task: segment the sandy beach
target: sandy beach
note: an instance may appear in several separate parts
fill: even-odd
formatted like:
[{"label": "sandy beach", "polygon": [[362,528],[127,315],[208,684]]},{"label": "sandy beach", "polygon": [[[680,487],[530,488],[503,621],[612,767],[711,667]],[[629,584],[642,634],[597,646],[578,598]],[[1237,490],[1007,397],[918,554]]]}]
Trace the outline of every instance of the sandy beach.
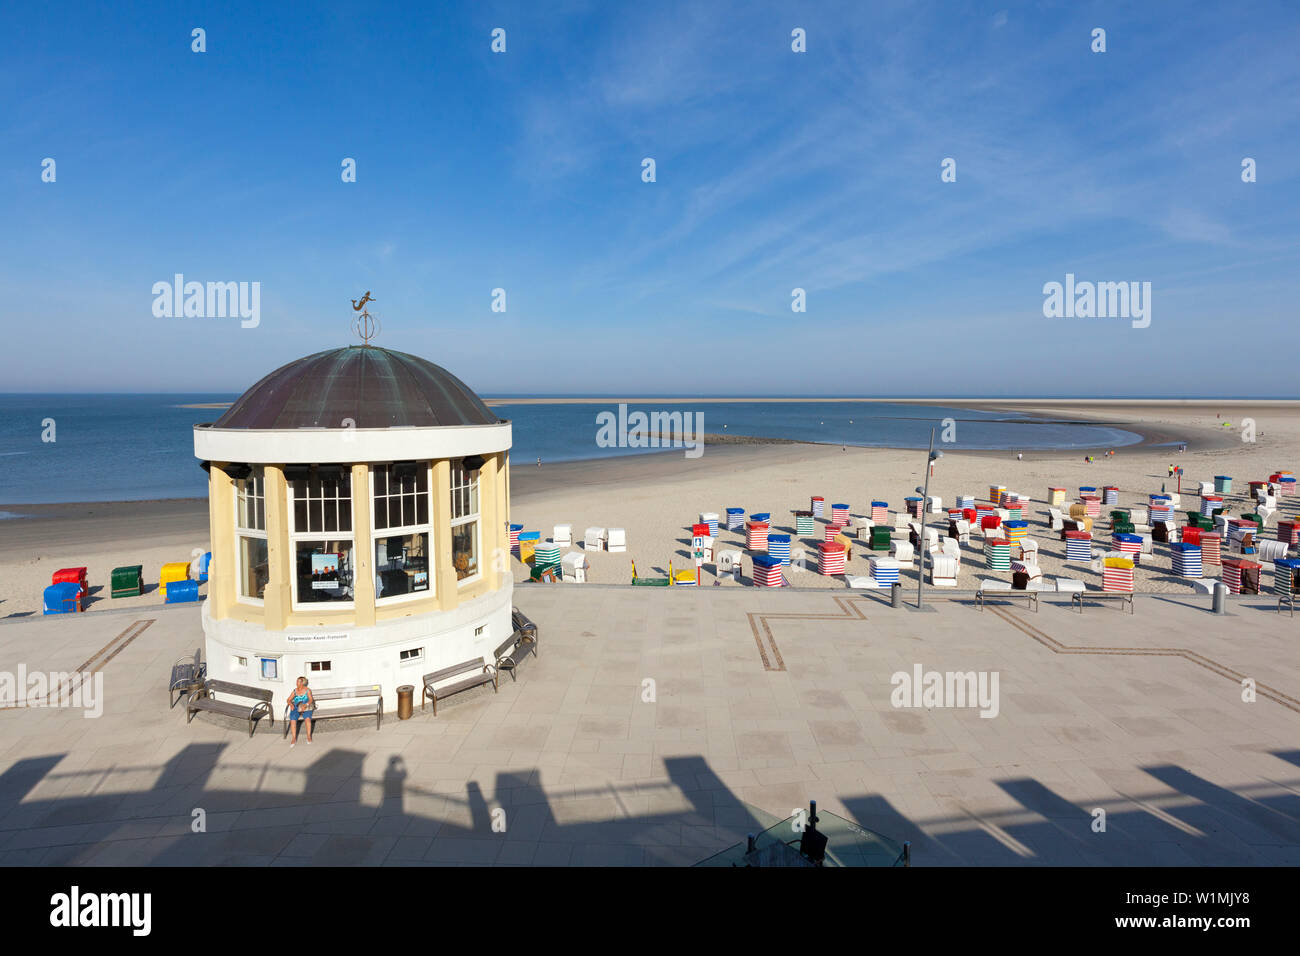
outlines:
[{"label": "sandy beach", "polygon": [[[921,451],[803,444],[710,444],[700,458],[688,459],[679,451],[566,463],[515,463],[512,469],[512,520],[548,539],[555,524],[571,523],[576,548],[587,526],[623,527],[627,534],[627,553],[590,553],[589,583],[630,584],[633,559],[644,577],[689,565],[690,526],[702,511],[723,514],[728,506],[772,514],[774,530],[794,534],[792,510],[808,508],[811,495],[849,504],[851,514],[867,514],[872,500],[887,500],[893,513],[904,511],[904,499],[924,482]],[[948,508],[959,492],[984,500],[992,483],[1031,497],[1029,536],[1038,539],[1043,576],[1068,576],[1099,588],[1100,575],[1078,565],[1064,566],[1064,543],[1047,526],[1047,486],[1065,486],[1070,501],[1080,485],[1118,485],[1121,505],[1145,504],[1148,493],[1177,488],[1166,472],[1171,462],[1185,469],[1181,512],[1198,506],[1197,483],[1222,473],[1234,476],[1233,512],[1245,512],[1247,481],[1300,465],[1300,419],[1295,402],[1083,401],[963,402],[972,409],[1012,409],[1027,416],[1112,424],[1142,433],[1143,444],[1118,449],[1114,457],[1085,463],[1086,450],[1024,452],[1023,462],[1012,452],[964,451],[944,445],[929,488]],[[0,619],[40,614],[41,593],[54,569],[87,565],[92,588],[89,611],[160,603],[156,584],[161,563],[184,560],[209,548],[205,499],[0,507],[24,516],[0,521]],[[1155,554],[1139,565],[1135,578],[1138,591],[1191,592],[1188,581],[1171,576],[1167,549],[1157,544]],[[135,598],[108,599],[111,568],[143,563],[147,593]],[[958,588],[973,589],[986,576],[1008,581],[1006,572],[988,572],[977,535],[963,551]],[[801,542],[813,560],[809,571],[788,573],[792,587],[845,589],[844,579],[815,573],[815,538]],[[848,574],[868,574],[867,553],[854,546]],[[722,531],[718,547],[744,547],[742,534]],[[1241,420],[1255,420],[1256,442],[1242,442]],[[1109,541],[1109,522],[1104,515],[1093,535],[1102,543]],[[525,581],[530,568],[511,558],[516,580]],[[741,584],[723,583],[738,588],[750,582],[750,561],[745,558]],[[1283,498],[1281,514],[1292,515],[1300,502]],[[930,515],[932,527],[946,527],[945,515]],[[904,567],[900,577],[915,584],[915,571]],[[1187,441],[1186,454],[1165,443]],[[715,582],[707,564],[702,583]]]}]

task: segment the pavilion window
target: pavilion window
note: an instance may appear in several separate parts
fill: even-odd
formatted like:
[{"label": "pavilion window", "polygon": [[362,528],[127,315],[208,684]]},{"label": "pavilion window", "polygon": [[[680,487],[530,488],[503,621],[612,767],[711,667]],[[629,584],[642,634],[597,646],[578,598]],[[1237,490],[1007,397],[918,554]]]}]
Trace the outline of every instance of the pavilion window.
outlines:
[{"label": "pavilion window", "polygon": [[433,563],[430,549],[431,477],[429,462],[397,462],[372,466],[371,471],[375,589],[377,604],[396,603],[413,596],[428,597],[433,595]]},{"label": "pavilion window", "polygon": [[264,471],[263,466],[255,466],[247,477],[236,481],[236,535],[238,594],[240,600],[251,603],[262,603],[265,589],[269,580],[268,548],[265,519]]},{"label": "pavilion window", "polygon": [[354,599],[354,574],[352,524],[352,494],[350,469],[344,465],[314,469],[305,477],[295,477],[289,481],[291,508],[291,525],[290,536],[295,565],[295,606],[322,603],[351,603]]},{"label": "pavilion window", "polygon": [[480,574],[480,536],[479,471],[465,468],[464,460],[451,461],[450,490],[451,500],[450,505],[453,566],[459,583],[466,583]]}]

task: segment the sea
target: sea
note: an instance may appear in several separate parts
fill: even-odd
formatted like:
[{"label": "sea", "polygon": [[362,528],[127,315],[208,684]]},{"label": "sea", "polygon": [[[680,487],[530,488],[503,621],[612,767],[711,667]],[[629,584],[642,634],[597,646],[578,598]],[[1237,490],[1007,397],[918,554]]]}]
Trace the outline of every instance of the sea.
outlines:
[{"label": "sea", "polygon": [[[236,394],[0,394],[0,519],[14,516],[4,505],[203,497],[206,493],[206,477],[193,453],[192,426],[218,419],[223,409],[184,407],[234,401]],[[627,406],[627,413],[681,412],[705,433],[802,440],[847,446],[927,448],[932,427],[939,441],[947,422],[953,442],[939,447],[954,449],[1017,450],[1119,447],[1141,441],[1139,434],[1113,427],[1033,419],[1012,414],[908,403],[838,402],[810,399],[788,402],[717,402]],[[618,405],[607,402],[583,403],[497,404],[495,412],[513,423],[513,462],[558,462],[660,452],[617,441],[597,441],[602,421],[618,418]]]}]

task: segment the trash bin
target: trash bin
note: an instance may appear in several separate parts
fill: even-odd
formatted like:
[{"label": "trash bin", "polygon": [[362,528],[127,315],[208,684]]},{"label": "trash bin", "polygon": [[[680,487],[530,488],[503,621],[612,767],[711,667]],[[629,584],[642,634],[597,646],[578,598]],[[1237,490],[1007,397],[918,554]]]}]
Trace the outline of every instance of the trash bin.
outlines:
[{"label": "trash bin", "polygon": [[414,686],[409,684],[404,685],[400,685],[396,688],[397,696],[397,715],[399,720],[405,720],[411,718],[413,711],[413,700]]}]

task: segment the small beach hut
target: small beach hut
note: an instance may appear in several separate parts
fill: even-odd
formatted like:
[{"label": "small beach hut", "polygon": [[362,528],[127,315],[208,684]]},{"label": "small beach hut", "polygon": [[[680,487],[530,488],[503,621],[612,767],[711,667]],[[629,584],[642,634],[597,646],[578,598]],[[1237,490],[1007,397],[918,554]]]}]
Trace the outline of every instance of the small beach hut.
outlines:
[{"label": "small beach hut", "polygon": [[727,530],[737,530],[742,527],[744,519],[744,509],[739,507],[729,507],[725,509],[726,515],[726,526]]},{"label": "small beach hut", "polygon": [[1139,560],[1142,540],[1139,535],[1130,533],[1114,533],[1112,537],[1112,543],[1116,551],[1124,554],[1135,561]]},{"label": "small beach hut", "polygon": [[1172,564],[1172,572],[1174,576],[1189,578],[1201,578],[1203,573],[1201,548],[1199,544],[1191,544],[1184,542],[1175,542],[1170,545]]},{"label": "small beach hut", "polygon": [[568,547],[572,545],[572,524],[558,524],[553,527],[553,534],[552,541],[557,545],[564,547]]},{"label": "small beach hut", "polygon": [[955,502],[957,509],[967,509],[975,507],[975,499],[973,495],[968,495],[960,494],[956,496]]},{"label": "small beach hut", "polygon": [[1010,567],[1010,542],[1003,538],[987,540],[985,549],[988,570],[997,570],[1008,571]]},{"label": "small beach hut", "polygon": [[1086,515],[1090,517],[1099,517],[1101,508],[1101,498],[1095,494],[1089,494],[1081,497],[1081,502],[1084,506]]},{"label": "small beach hut", "polygon": [[1006,489],[1006,486],[996,485],[989,485],[989,500],[992,505],[997,506],[1001,505],[1002,501],[1002,496]]},{"label": "small beach hut", "polygon": [[1028,520],[1013,519],[1004,522],[1003,526],[1006,539],[1014,544],[1018,544],[1026,537],[1028,529]]},{"label": "small beach hut", "polygon": [[534,560],[535,553],[537,546],[540,541],[540,531],[523,531],[518,535],[519,553],[520,559],[524,564]]},{"label": "small beach hut", "polygon": [[871,516],[873,523],[880,524],[886,522],[888,511],[888,503],[884,501],[873,501],[871,507]]},{"label": "small beach hut", "polygon": [[795,518],[796,534],[800,536],[812,536],[815,532],[815,524],[814,513],[810,510],[805,511],[804,510],[792,512]]},{"label": "small beach hut", "polygon": [[82,594],[80,586],[76,581],[64,581],[52,584],[44,589],[43,596],[43,614],[48,615],[52,614],[75,613],[82,611]]},{"label": "small beach hut", "polygon": [[115,598],[141,595],[143,587],[143,565],[134,565],[132,566],[124,566],[113,569],[111,577],[111,597]]},{"label": "small beach hut", "polygon": [[832,522],[837,523],[843,526],[847,525],[849,516],[849,505],[844,503],[832,503],[831,518]]},{"label": "small beach hut", "polygon": [[1212,494],[1203,496],[1202,495],[1200,513],[1203,517],[1212,518],[1215,510],[1223,508],[1223,497]]},{"label": "small beach hut", "polygon": [[751,520],[745,523],[746,535],[746,549],[752,552],[766,552],[768,545],[768,538],[770,531],[770,526],[767,521]]},{"label": "small beach hut", "polygon": [[584,533],[583,544],[584,550],[590,552],[597,551],[601,551],[605,539],[606,531],[604,527],[594,526],[586,529]]},{"label": "small beach hut", "polygon": [[890,548],[891,538],[891,528],[881,525],[876,525],[871,528],[870,535],[870,541],[868,547],[870,551],[881,551],[888,552]]},{"label": "small beach hut", "polygon": [[1065,503],[1066,488],[1062,486],[1049,486],[1047,498],[1047,503],[1049,507],[1059,508]]},{"label": "small beach hut", "polygon": [[86,567],[71,567],[53,571],[51,584],[69,583],[75,583],[80,591],[80,597],[84,599],[88,594],[88,573]]},{"label": "small beach hut", "polygon": [[791,535],[783,533],[769,533],[767,537],[767,553],[773,558],[777,559],[781,565],[786,566],[790,565],[791,541]]},{"label": "small beach hut", "polygon": [[918,519],[922,518],[923,506],[923,499],[918,496],[909,496],[905,498],[905,506],[906,510],[911,517]]},{"label": "small beach hut", "polygon": [[1281,496],[1290,496],[1296,494],[1296,476],[1289,474],[1282,474],[1278,483],[1278,494]]},{"label": "small beach hut", "polygon": [[1214,483],[1214,489],[1216,494],[1223,495],[1231,494],[1232,482],[1232,477],[1228,476],[1215,476]]},{"label": "small beach hut", "polygon": [[1130,556],[1106,556],[1103,560],[1103,590],[1110,591],[1121,591],[1130,592],[1134,590],[1134,562]]},{"label": "small beach hut", "polygon": [[606,533],[606,544],[608,552],[626,552],[626,533],[624,528],[618,527],[609,527]]},{"label": "small beach hut", "polygon": [[716,538],[718,533],[719,517],[718,513],[707,512],[700,514],[700,523],[708,525],[709,529],[709,536]]},{"label": "small beach hut", "polygon": [[1067,547],[1066,562],[1087,562],[1091,560],[1091,542],[1092,536],[1090,532],[1082,530],[1065,531],[1065,538]]},{"label": "small beach hut", "polygon": [[519,554],[519,536],[523,529],[523,524],[509,524],[509,544],[511,552],[517,555]]},{"label": "small beach hut", "polygon": [[1103,504],[1108,505],[1113,505],[1118,503],[1119,490],[1118,486],[1104,486],[1103,491]]},{"label": "small beach hut", "polygon": [[845,573],[845,550],[842,544],[832,541],[825,541],[818,544],[819,573],[825,576],[831,576]]},{"label": "small beach hut", "polygon": [[1204,566],[1221,566],[1221,543],[1222,539],[1220,534],[1202,529],[1200,536],[1200,543],[1202,551],[1202,562]]},{"label": "small beach hut", "polygon": [[559,566],[561,558],[560,546],[552,542],[539,542],[534,551],[534,564],[536,568],[543,568],[553,566]]},{"label": "small beach hut", "polygon": [[1261,563],[1245,558],[1223,558],[1222,567],[1222,579],[1229,592],[1235,594],[1260,594],[1260,574],[1262,567]]},{"label": "small beach hut", "polygon": [[899,562],[896,558],[874,555],[869,560],[870,573],[879,586],[886,587],[899,582]]},{"label": "small beach hut", "polygon": [[190,565],[188,561],[164,563],[160,568],[159,589],[166,597],[167,587],[171,582],[189,580]]},{"label": "small beach hut", "polygon": [[582,552],[573,551],[564,555],[561,561],[562,581],[573,583],[586,583],[586,573],[589,568],[589,561]]},{"label": "small beach hut", "polygon": [[824,514],[824,498],[820,496],[813,496],[810,501],[810,511],[814,517],[822,517]]},{"label": "small beach hut", "polygon": [[760,554],[753,555],[752,563],[754,585],[762,587],[780,587],[784,585],[782,570],[782,562],[772,554]]},{"label": "small beach hut", "polygon": [[1300,591],[1297,580],[1300,575],[1300,559],[1284,558],[1274,561],[1273,588],[1274,593],[1280,597],[1292,595]]}]

